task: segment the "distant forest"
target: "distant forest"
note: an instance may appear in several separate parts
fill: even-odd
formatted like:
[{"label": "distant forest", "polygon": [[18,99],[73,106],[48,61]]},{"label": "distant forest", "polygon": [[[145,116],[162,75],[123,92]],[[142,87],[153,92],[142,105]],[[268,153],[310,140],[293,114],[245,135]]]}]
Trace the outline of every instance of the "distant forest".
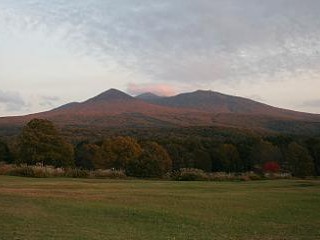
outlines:
[{"label": "distant forest", "polygon": [[311,137],[305,136],[264,133],[230,128],[202,127],[151,129],[110,129],[99,132],[95,131],[90,135],[88,130],[74,129],[70,128],[66,131],[61,131],[48,120],[40,119],[33,119],[23,128],[17,137],[0,140],[0,162],[4,162],[9,164],[48,165],[56,167],[66,167],[92,170],[97,169],[108,169],[123,170],[129,176],[146,178],[153,177],[161,177],[169,172],[187,168],[201,169],[206,172],[227,172],[237,173],[253,171],[257,173],[274,172],[290,173],[294,176],[299,177],[320,175],[320,137]]}]

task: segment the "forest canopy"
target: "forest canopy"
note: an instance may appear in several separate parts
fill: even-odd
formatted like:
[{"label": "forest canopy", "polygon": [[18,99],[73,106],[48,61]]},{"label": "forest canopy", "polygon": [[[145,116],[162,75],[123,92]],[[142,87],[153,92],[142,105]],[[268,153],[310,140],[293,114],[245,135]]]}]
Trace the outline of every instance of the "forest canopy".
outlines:
[{"label": "forest canopy", "polygon": [[209,172],[224,172],[237,173],[253,171],[258,172],[279,172],[290,173],[294,176],[301,177],[315,175],[320,175],[320,139],[315,137],[263,134],[258,134],[237,129],[193,129],[185,130],[181,129],[171,130],[154,130],[148,134],[144,131],[128,131],[124,134],[120,132],[107,135],[101,135],[97,138],[91,139],[66,138],[63,131],[59,130],[52,122],[44,119],[34,119],[27,123],[15,141],[0,141],[0,162],[34,165],[40,164],[58,167],[74,167],[91,170],[98,169],[108,169],[123,170],[129,176],[148,178],[149,177],[160,177],[169,172],[187,168],[194,168]]}]

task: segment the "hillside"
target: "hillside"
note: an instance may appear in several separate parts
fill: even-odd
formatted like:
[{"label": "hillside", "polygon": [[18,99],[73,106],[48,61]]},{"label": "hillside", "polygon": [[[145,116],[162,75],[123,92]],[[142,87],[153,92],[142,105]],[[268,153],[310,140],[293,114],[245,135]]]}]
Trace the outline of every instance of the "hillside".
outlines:
[{"label": "hillside", "polygon": [[162,97],[149,93],[144,94],[134,97],[115,89],[111,89],[83,102],[75,102],[64,105],[49,111],[24,116],[0,118],[0,133],[8,132],[13,133],[31,119],[36,118],[44,118],[50,120],[59,125],[65,127],[97,128],[101,129],[112,128],[146,128],[155,127],[159,128],[168,127],[219,126],[225,127],[253,129],[259,131],[265,131],[284,132],[312,134],[320,134],[320,115],[304,113],[277,108],[248,99],[219,93],[210,91],[198,91],[190,93],[186,93],[171,97]]},{"label": "hillside", "polygon": [[198,90],[194,92],[189,93],[185,93],[170,97],[145,98],[144,100],[151,103],[163,106],[173,107],[178,108],[185,108],[199,110],[212,113],[227,114],[261,115],[261,116],[286,118],[291,119],[298,119],[305,120],[316,121],[320,119],[320,115],[311,114],[287,110],[270,106],[253,100],[241,97],[234,96],[223,94],[218,92]]}]

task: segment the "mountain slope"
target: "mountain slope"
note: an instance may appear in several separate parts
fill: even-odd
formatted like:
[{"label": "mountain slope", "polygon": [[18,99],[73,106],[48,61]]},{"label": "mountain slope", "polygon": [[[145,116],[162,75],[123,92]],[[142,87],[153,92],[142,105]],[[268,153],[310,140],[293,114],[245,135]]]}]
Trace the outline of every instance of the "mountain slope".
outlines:
[{"label": "mountain slope", "polygon": [[303,113],[277,108],[244,98],[232,96],[210,91],[198,91],[191,93],[180,94],[172,97],[160,97],[148,94],[135,98],[127,94],[115,89],[111,89],[83,102],[76,102],[67,104],[50,111],[23,116],[15,117],[8,117],[0,118],[0,134],[2,129],[6,130],[20,128],[30,120],[34,118],[44,118],[50,120],[59,125],[65,127],[98,128],[111,128],[115,129],[124,128],[168,127],[211,126],[217,126],[252,129],[266,131],[301,133],[311,133],[320,134],[320,115]]},{"label": "mountain slope", "polygon": [[149,92],[145,93],[144,93],[137,96],[135,98],[143,100],[151,100],[160,99],[161,97],[153,93]]},{"label": "mountain slope", "polygon": [[146,102],[163,106],[179,108],[185,108],[198,110],[207,112],[223,114],[234,114],[257,115],[272,117],[276,117],[292,119],[309,120],[315,120],[315,121],[320,119],[319,115],[305,113],[282,109],[274,107],[258,102],[245,98],[223,94],[217,92],[200,90],[190,93],[186,93],[180,94],[176,96],[170,97],[165,97],[153,99],[145,99]]},{"label": "mountain slope", "polygon": [[139,99],[134,98],[127,94],[115,89],[111,89],[81,103],[70,103],[57,108],[50,111],[18,117],[14,117],[0,118],[0,126],[17,125],[21,125],[34,118],[45,118],[61,125],[93,126],[106,127],[166,127],[200,125],[204,125],[211,124],[211,115],[206,113],[195,110],[183,109],[179,109],[156,105],[145,102]]}]

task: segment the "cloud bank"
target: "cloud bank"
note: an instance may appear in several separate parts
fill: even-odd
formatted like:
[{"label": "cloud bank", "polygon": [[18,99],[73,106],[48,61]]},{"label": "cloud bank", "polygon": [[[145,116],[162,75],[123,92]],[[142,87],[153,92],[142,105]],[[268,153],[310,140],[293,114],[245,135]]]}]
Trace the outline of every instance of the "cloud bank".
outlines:
[{"label": "cloud bank", "polygon": [[[244,94],[260,95],[264,99],[269,99],[261,90],[251,93],[244,91],[252,85],[280,82],[292,83],[292,78],[298,86],[305,79],[314,79],[314,88],[319,87],[320,66],[320,1],[312,0],[270,0],[266,1],[248,0],[165,0],[161,1],[153,0],[92,0],[88,1],[70,0],[66,1],[62,0],[1,0],[0,8],[0,31],[19,33],[19,29],[26,31],[40,31],[49,38],[59,39],[75,56],[84,56],[92,58],[118,74],[128,73],[129,79],[122,78],[119,84],[133,93],[137,93],[144,89],[156,91],[163,85],[171,85],[175,91],[203,88],[235,89]],[[106,80],[110,86],[112,80]],[[291,106],[300,104],[296,101]]]},{"label": "cloud bank", "polygon": [[27,105],[20,95],[19,93],[13,92],[5,92],[1,90],[0,91],[0,106],[4,107],[7,111],[12,112],[19,111],[25,108],[26,108]]},{"label": "cloud bank", "polygon": [[250,79],[256,81],[271,78],[276,74],[286,72],[293,74],[298,71],[313,70],[320,64],[320,19],[318,15],[320,8],[320,2],[312,0],[274,0],[262,1],[248,0],[244,1],[234,0],[217,1],[207,0],[173,0],[155,1],[127,0],[118,1],[104,0],[82,1],[71,0],[67,1],[22,0],[18,1],[5,1],[0,4],[2,8],[1,14],[7,23],[15,24],[19,23],[21,27],[32,28],[43,28],[50,32],[59,33],[74,49],[82,54],[89,54],[106,61],[111,57],[131,69],[138,69],[154,79],[159,81],[184,82],[199,81],[205,83],[215,81],[233,82],[245,79]]}]

